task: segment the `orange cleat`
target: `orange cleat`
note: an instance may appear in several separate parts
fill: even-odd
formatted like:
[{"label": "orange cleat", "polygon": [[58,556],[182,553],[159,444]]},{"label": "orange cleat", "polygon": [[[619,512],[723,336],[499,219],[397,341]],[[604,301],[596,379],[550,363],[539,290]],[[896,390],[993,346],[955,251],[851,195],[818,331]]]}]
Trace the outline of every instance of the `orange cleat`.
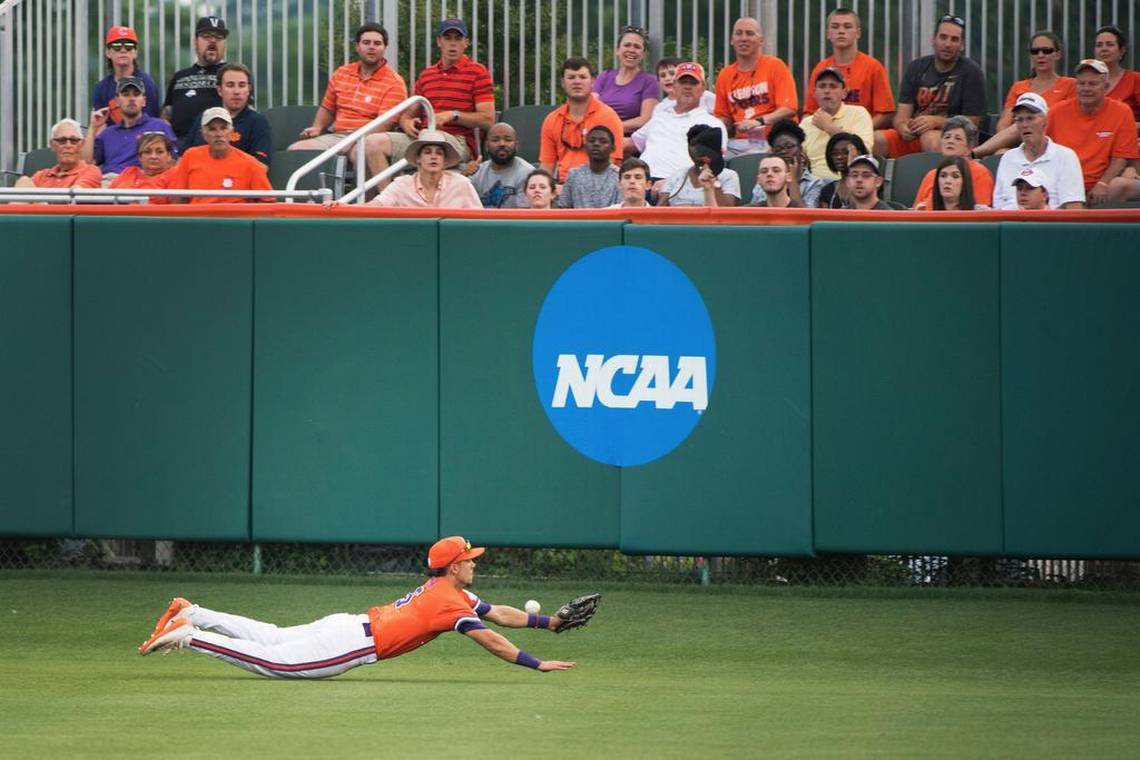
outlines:
[{"label": "orange cleat", "polygon": [[193,635],[195,629],[188,619],[180,617],[173,617],[162,631],[153,635],[139,647],[139,653],[144,656],[155,651],[178,649],[183,649]]},{"label": "orange cleat", "polygon": [[187,599],[180,597],[175,597],[171,601],[166,611],[158,620],[152,633],[152,638],[157,635],[164,629],[170,621],[185,609],[193,605]]}]

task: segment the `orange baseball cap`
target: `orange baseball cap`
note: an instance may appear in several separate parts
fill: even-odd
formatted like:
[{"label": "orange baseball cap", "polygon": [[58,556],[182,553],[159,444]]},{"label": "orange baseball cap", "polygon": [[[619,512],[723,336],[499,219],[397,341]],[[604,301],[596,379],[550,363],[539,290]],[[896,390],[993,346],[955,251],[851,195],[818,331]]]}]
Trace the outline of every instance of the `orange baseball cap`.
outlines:
[{"label": "orange baseball cap", "polygon": [[698,63],[690,61],[686,61],[678,64],[675,68],[675,80],[679,79],[684,76],[687,76],[696,79],[699,83],[704,84],[706,80],[703,67]]},{"label": "orange baseball cap", "polygon": [[109,29],[106,36],[105,45],[109,45],[114,42],[121,41],[129,41],[138,43],[137,34],[133,28],[126,26],[114,26]]},{"label": "orange baseball cap", "polygon": [[430,569],[439,569],[459,561],[476,558],[484,553],[485,547],[474,547],[464,538],[460,536],[452,536],[441,539],[432,545],[428,554],[428,564]]}]

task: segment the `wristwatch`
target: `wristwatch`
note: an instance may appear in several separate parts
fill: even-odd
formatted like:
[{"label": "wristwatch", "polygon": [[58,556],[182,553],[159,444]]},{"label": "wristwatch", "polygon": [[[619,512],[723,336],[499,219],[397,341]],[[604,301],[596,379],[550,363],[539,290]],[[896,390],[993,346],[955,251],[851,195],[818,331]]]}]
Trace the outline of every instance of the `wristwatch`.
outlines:
[{"label": "wristwatch", "polygon": [[452,118],[449,120],[454,123],[458,121],[460,115],[459,111],[455,110],[452,114]]}]

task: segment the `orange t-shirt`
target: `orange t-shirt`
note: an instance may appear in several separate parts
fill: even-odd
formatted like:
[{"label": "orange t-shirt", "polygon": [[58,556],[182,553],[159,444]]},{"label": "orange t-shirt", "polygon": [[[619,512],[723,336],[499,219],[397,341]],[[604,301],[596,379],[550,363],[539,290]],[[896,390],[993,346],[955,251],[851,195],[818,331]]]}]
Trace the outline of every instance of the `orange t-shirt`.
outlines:
[{"label": "orange t-shirt", "polygon": [[[186,150],[176,166],[166,172],[168,189],[219,190],[273,190],[267,175],[267,169],[261,162],[240,150],[233,147],[224,159],[211,158],[209,146],[196,146]],[[216,197],[196,197],[190,199],[192,203],[217,203],[251,201],[255,199],[240,199]]]},{"label": "orange t-shirt", "polygon": [[[153,176],[145,174],[139,166],[131,166],[124,169],[112,182],[109,188],[116,189],[167,189],[169,178],[173,168]],[[164,204],[170,202],[170,198],[163,196],[154,196],[149,199],[150,204]]]},{"label": "orange t-shirt", "polygon": [[819,107],[814,95],[814,87],[819,73],[826,68],[834,68],[840,71],[844,78],[847,92],[844,102],[849,105],[860,105],[867,109],[871,115],[894,112],[896,107],[887,73],[882,63],[873,57],[859,51],[851,64],[836,64],[833,56],[823,59],[812,69],[805,95],[804,114],[814,113]]},{"label": "orange t-shirt", "polygon": [[[761,55],[752,71],[741,71],[737,63],[728,64],[718,75],[715,88],[716,96],[715,115],[722,118],[730,117],[734,124],[744,120],[757,118],[782,107],[798,110],[798,99],[795,82],[789,69],[783,61],[773,56]],[[747,138],[746,132],[736,131],[735,138]]]},{"label": "orange t-shirt", "polygon": [[1126,69],[1115,87],[1106,96],[1121,101],[1132,110],[1134,121],[1140,122],[1140,72]]},{"label": "orange t-shirt", "polygon": [[[1076,82],[1075,78],[1060,76],[1048,90],[1040,94],[1047,104],[1051,108],[1063,101],[1075,97],[1076,93]],[[1033,79],[1025,79],[1013,82],[1009,90],[1003,108],[1007,110],[1012,109],[1018,97],[1028,92],[1032,92]]]},{"label": "orange t-shirt", "polygon": [[[970,171],[976,204],[982,204],[992,206],[994,183],[993,175],[981,162],[971,159],[967,159]],[[925,203],[928,210],[933,210],[933,191],[935,175],[935,170],[931,169],[924,177],[916,194],[914,206]]]},{"label": "orange t-shirt", "polygon": [[1082,110],[1077,99],[1073,98],[1065,101],[1050,109],[1047,116],[1048,124],[1046,132],[1049,137],[1058,143],[1074,150],[1080,160],[1086,191],[1090,189],[1100,180],[1112,159],[1117,158],[1131,159],[1140,157],[1137,144],[1137,130],[1131,109],[1119,100],[1106,98],[1101,108],[1091,116]]},{"label": "orange t-shirt", "polygon": [[333,114],[335,119],[334,128],[335,132],[351,132],[363,126],[384,112],[397,105],[408,97],[407,88],[403,78],[384,62],[365,82],[360,79],[360,61],[337,68],[333,73],[320,106]]},{"label": "orange t-shirt", "polygon": [[569,114],[569,104],[565,103],[553,111],[544,119],[541,130],[540,163],[555,165],[555,172],[559,182],[565,182],[568,172],[573,168],[590,161],[585,149],[586,136],[593,127],[601,125],[611,130],[615,138],[615,146],[611,158],[615,165],[620,165],[623,155],[622,142],[623,130],[620,118],[612,108],[601,101],[596,94],[591,93],[586,113],[580,122],[573,121]]},{"label": "orange t-shirt", "polygon": [[393,603],[370,608],[368,613],[378,659],[386,659],[402,655],[430,642],[441,634],[452,630],[459,631],[466,624],[481,624],[476,608],[481,604],[479,598],[470,592],[458,589],[442,579],[432,577],[424,584]]},{"label": "orange t-shirt", "polygon": [[35,172],[31,178],[34,185],[41,188],[68,188],[72,187],[87,188],[101,188],[102,173],[98,167],[81,160],[69,171],[63,172],[58,165]]}]

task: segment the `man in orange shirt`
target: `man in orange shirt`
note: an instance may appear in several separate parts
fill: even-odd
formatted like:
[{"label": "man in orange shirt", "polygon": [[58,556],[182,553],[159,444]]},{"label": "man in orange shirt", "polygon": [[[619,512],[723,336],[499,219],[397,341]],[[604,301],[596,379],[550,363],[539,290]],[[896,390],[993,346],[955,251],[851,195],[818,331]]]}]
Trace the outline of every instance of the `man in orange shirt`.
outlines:
[{"label": "man in orange shirt", "polygon": [[83,139],[81,127],[77,121],[68,118],[58,122],[51,129],[50,145],[57,158],[57,165],[38,171],[30,177],[24,176],[17,179],[14,187],[65,188],[73,187],[86,188],[101,188],[102,174],[98,167],[81,160],[80,153]]},{"label": "man in orange shirt", "polygon": [[767,152],[767,126],[783,118],[795,119],[798,108],[798,97],[794,80],[786,64],[778,58],[762,54],[764,35],[758,20],[743,16],[734,23],[731,39],[736,61],[724,68],[717,77],[715,115],[724,122],[729,135],[728,150],[729,157],[751,152]]},{"label": "man in orange shirt", "polygon": [[1106,203],[1114,190],[1113,185],[1131,160],[1140,157],[1137,147],[1137,131],[1130,108],[1122,102],[1106,97],[1109,87],[1107,66],[1099,59],[1084,59],[1077,65],[1074,74],[1077,81],[1077,97],[1061,103],[1049,110],[1047,133],[1051,139],[1074,150],[1080,161],[1089,205]]},{"label": "man in orange shirt", "polygon": [[583,596],[560,609],[577,608],[571,621],[529,613],[508,606],[492,605],[467,590],[474,580],[475,559],[485,553],[457,535],[437,541],[428,551],[429,581],[388,605],[371,608],[367,614],[338,613],[304,625],[283,628],[236,615],[213,611],[176,596],[156,625],[154,634],[138,649],[143,656],[155,651],[190,648],[260,675],[281,678],[322,678],[339,675],[353,668],[408,653],[450,631],[464,634],[503,660],[543,672],[571,669],[576,663],[556,660],[539,661],[484,625],[483,618],[504,627],[547,629],[555,633],[585,624],[592,615],[600,595]]},{"label": "man in orange shirt", "polygon": [[[233,127],[232,118],[225,107],[212,107],[202,113],[202,129],[207,145],[188,148],[178,163],[168,174],[167,187],[171,189],[216,190],[273,190],[264,164],[233,145],[230,140]],[[221,197],[193,197],[188,200],[192,203],[216,203],[250,201],[257,199],[237,199]],[[174,202],[187,202],[186,198],[179,198]]]},{"label": "man in orange shirt", "polygon": [[[360,25],[355,34],[356,50],[359,58],[357,62],[339,67],[334,71],[312,125],[301,131],[300,140],[289,145],[288,150],[326,150],[348,135],[408,98],[406,83],[387,63],[385,56],[389,36],[384,27],[373,21]],[[365,158],[368,176],[378,173],[388,166],[384,151],[385,141],[382,134],[399,119],[395,117],[377,127],[365,140]],[[349,160],[354,160],[356,150],[354,145],[347,153]],[[333,133],[325,133],[331,125]]]},{"label": "man in orange shirt", "polygon": [[845,104],[862,106],[872,115],[873,129],[891,128],[896,107],[886,69],[880,61],[858,50],[857,44],[861,36],[861,19],[855,11],[848,8],[836,8],[827,17],[827,38],[832,47],[833,55],[822,60],[812,70],[806,90],[804,112],[808,116],[819,109],[814,92],[815,84],[820,72],[830,68],[841,72],[846,87]]},{"label": "man in orange shirt", "polygon": [[[562,65],[562,86],[567,98],[564,104],[550,113],[544,120],[541,130],[539,162],[541,168],[555,176],[559,183],[564,183],[570,170],[590,161],[585,146],[587,134],[596,126],[606,126],[616,137],[623,134],[621,120],[615,111],[599,99],[592,91],[594,76],[592,65],[585,58],[566,58]],[[623,156],[621,142],[616,142],[610,159],[619,166]]]}]

